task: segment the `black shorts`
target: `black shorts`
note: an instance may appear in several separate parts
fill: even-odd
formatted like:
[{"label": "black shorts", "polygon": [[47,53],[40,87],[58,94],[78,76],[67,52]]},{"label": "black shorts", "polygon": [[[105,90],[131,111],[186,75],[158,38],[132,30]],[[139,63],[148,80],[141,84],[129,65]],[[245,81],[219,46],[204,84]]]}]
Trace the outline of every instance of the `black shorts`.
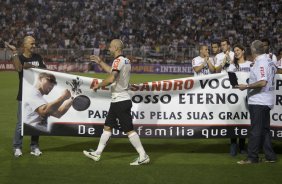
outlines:
[{"label": "black shorts", "polygon": [[127,100],[125,101],[124,101],[113,103],[110,104],[110,108],[107,117],[106,116],[105,126],[110,126],[108,127],[119,129],[125,132],[126,133],[135,129],[133,129],[132,117],[131,112],[132,104],[131,100]]}]

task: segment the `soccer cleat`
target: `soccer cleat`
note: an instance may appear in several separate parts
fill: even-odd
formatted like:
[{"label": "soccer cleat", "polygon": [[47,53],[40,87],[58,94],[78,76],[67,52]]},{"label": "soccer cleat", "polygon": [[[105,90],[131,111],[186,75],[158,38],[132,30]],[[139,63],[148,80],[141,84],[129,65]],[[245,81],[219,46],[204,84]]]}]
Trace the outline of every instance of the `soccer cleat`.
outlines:
[{"label": "soccer cleat", "polygon": [[41,155],[42,153],[39,148],[37,148],[33,149],[30,153],[32,155],[37,156],[37,157]]},{"label": "soccer cleat", "polygon": [[140,160],[140,157],[139,157],[133,162],[129,164],[131,165],[134,166],[132,165],[137,165],[148,164],[150,161],[150,159],[148,155],[146,155],[144,159]]},{"label": "soccer cleat", "polygon": [[14,152],[14,156],[17,157],[19,157],[23,155],[21,149],[20,148],[16,148]]},{"label": "soccer cleat", "polygon": [[99,161],[101,157],[102,156],[95,153],[97,152],[90,150],[92,151],[88,151],[84,150],[83,153],[86,157],[90,158],[97,162],[98,161]]},{"label": "soccer cleat", "polygon": [[250,160],[246,159],[247,160],[242,160],[237,162],[237,164],[243,165],[254,164],[258,163],[259,162],[254,162]]}]

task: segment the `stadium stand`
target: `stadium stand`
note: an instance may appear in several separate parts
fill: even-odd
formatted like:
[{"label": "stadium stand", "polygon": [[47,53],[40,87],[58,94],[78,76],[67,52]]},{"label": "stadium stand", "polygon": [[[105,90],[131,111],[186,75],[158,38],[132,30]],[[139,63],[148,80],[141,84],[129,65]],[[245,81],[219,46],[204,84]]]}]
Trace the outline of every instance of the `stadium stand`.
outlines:
[{"label": "stadium stand", "polygon": [[1,27],[0,38],[13,44],[19,46],[19,42],[24,35],[31,34],[35,36],[38,41],[38,47],[42,49],[77,49],[96,48],[100,49],[101,53],[105,52],[106,42],[113,38],[121,38],[126,44],[126,48],[136,56],[147,57],[155,62],[164,62],[158,57],[166,56],[166,61],[170,62],[173,59],[172,63],[180,57],[183,63],[195,56],[194,48],[201,43],[205,43],[209,45],[212,40],[217,40],[223,37],[229,38],[231,45],[238,42],[244,45],[248,45],[255,39],[266,37],[270,39],[274,52],[281,48],[282,38],[282,4],[281,0],[259,0],[255,2],[251,0],[148,0],[100,0],[98,1],[86,0],[6,0],[1,2],[0,13]]}]

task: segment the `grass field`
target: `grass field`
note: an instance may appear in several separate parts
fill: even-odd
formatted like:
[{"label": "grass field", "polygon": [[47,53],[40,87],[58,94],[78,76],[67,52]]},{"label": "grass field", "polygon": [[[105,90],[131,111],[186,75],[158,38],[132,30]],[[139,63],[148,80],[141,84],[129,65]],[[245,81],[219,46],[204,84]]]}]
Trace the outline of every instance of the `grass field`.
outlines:
[{"label": "grass field", "polygon": [[[245,158],[245,155],[239,155],[236,157],[229,156],[229,139],[142,139],[144,146],[151,158],[152,162],[148,165],[137,167],[128,166],[129,164],[137,155],[134,149],[126,138],[115,138],[111,139],[109,144],[106,148],[100,162],[94,162],[84,157],[82,153],[82,149],[95,148],[98,143],[98,138],[62,137],[46,137],[42,136],[40,142],[43,155],[38,158],[32,157],[29,153],[29,137],[24,138],[23,158],[14,158],[12,151],[12,141],[16,120],[17,103],[15,99],[16,97],[18,81],[16,72],[0,72],[0,83],[1,87],[0,94],[0,156],[0,184],[52,184],[101,183],[106,184],[110,183],[115,184],[152,184],[156,183],[165,184],[203,183],[222,184],[250,184],[254,183],[259,184],[278,184],[282,183],[282,162],[271,164],[263,163],[251,165],[237,165],[235,161]],[[132,75],[132,82],[140,82],[185,77],[179,75]],[[282,141],[274,141],[273,146],[280,159],[282,151]],[[106,75],[100,74],[81,74],[85,76],[93,76],[102,78]]]}]

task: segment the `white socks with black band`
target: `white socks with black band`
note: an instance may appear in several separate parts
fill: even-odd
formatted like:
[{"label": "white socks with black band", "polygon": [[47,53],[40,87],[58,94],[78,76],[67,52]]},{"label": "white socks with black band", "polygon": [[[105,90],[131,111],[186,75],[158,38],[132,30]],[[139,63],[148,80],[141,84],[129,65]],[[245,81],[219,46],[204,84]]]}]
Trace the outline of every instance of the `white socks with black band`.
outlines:
[{"label": "white socks with black band", "polygon": [[131,143],[135,148],[137,152],[138,152],[141,159],[145,158],[146,157],[146,153],[143,147],[138,134],[135,132],[134,132],[129,135],[128,136],[129,139]]},{"label": "white socks with black band", "polygon": [[106,146],[108,141],[109,141],[110,138],[112,133],[108,131],[103,131],[102,135],[101,135],[97,150],[96,149],[96,154],[100,155],[103,151]]}]

